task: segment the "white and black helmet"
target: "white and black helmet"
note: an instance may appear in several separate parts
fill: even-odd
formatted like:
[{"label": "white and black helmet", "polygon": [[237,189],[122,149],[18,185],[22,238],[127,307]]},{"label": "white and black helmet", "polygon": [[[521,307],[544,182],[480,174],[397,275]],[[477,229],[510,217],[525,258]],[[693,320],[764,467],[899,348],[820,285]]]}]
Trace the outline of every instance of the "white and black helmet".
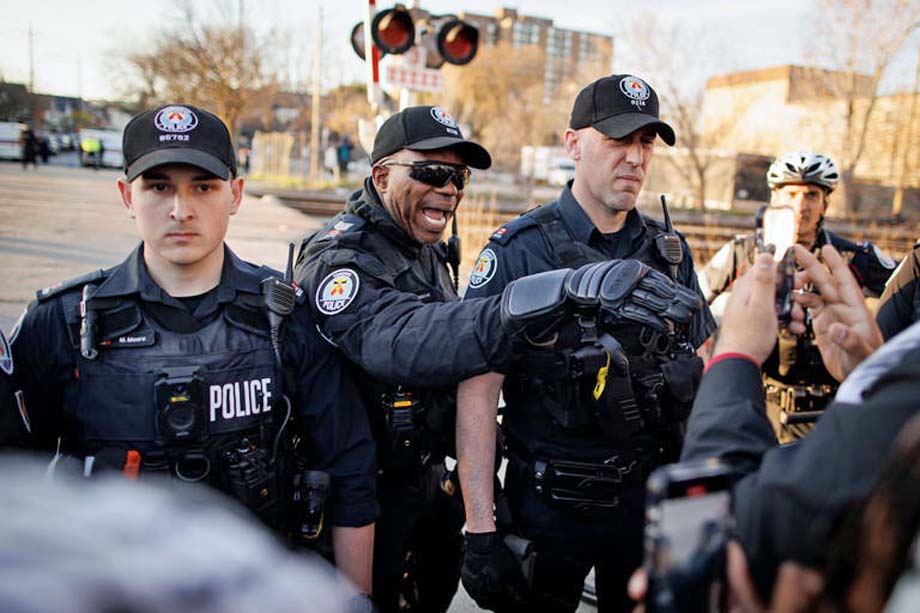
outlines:
[{"label": "white and black helmet", "polygon": [[781,155],[770,166],[767,173],[767,182],[771,189],[788,184],[813,184],[821,186],[829,192],[833,191],[839,181],[840,176],[836,165],[831,158],[824,155],[811,152],[794,152]]}]

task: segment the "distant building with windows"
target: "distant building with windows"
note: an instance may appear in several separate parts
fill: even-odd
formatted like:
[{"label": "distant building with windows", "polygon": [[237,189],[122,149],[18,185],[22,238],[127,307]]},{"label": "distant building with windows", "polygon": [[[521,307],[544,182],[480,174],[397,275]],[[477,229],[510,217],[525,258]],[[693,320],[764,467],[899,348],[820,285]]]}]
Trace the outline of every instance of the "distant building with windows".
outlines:
[{"label": "distant building with windows", "polygon": [[[544,76],[546,98],[551,97],[566,78],[578,78],[586,74],[594,78],[611,73],[613,59],[614,41],[612,36],[556,27],[552,19],[525,15],[513,8],[501,8],[492,16],[460,12],[457,17],[479,29],[480,45],[494,45],[505,43],[518,47],[534,45],[543,49],[546,55]],[[428,17],[431,13],[415,8],[412,12]]]}]

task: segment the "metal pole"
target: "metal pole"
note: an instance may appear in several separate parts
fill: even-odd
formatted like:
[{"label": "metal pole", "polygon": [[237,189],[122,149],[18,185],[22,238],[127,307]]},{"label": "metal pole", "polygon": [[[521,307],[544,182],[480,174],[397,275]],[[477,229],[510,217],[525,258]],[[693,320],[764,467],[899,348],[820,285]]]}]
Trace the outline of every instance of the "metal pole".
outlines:
[{"label": "metal pole", "polygon": [[32,25],[30,22],[28,33],[29,59],[29,89],[30,93],[34,93],[35,89],[34,82],[34,39]]},{"label": "metal pole", "polygon": [[364,30],[365,40],[365,57],[368,68],[367,93],[368,99],[372,112],[376,114],[379,107],[379,51],[374,44],[373,38],[371,34],[371,24],[376,13],[375,0],[368,0],[368,8],[365,18]]},{"label": "metal pole", "polygon": [[310,172],[311,182],[315,183],[319,181],[320,177],[319,169],[320,165],[319,159],[320,137],[320,108],[321,74],[322,32],[322,21],[323,17],[322,2],[318,2],[317,7],[316,32],[314,37],[315,45],[313,61],[313,80],[310,152]]}]

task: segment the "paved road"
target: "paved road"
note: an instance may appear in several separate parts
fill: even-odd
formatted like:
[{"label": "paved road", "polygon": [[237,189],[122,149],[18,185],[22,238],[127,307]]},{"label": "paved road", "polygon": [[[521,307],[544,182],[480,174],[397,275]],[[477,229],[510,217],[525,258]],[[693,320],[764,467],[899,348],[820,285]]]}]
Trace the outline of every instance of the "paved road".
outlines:
[{"label": "paved road", "polygon": [[[18,164],[0,162],[0,282],[0,327],[7,332],[39,289],[99,268],[109,267],[120,262],[138,242],[134,223],[125,212],[115,185],[120,173],[114,170],[95,171],[60,165],[50,165],[24,171]],[[318,228],[323,220],[300,214],[271,200],[246,197],[240,211],[231,221],[227,242],[243,259],[283,268],[287,254],[287,244]]]},{"label": "paved road", "polygon": [[[123,260],[138,241],[134,223],[124,211],[115,183],[121,172],[114,170],[96,170],[76,168],[66,156],[59,156],[53,164],[23,171],[19,164],[0,163],[0,311],[0,328],[8,333],[37,290],[97,269],[113,266]],[[247,196],[238,214],[231,220],[227,240],[232,249],[244,259],[283,269],[287,255],[287,245],[319,227],[324,219],[304,215],[285,207],[272,198],[257,199]],[[479,610],[461,588],[450,609],[450,613],[462,613]],[[590,611],[594,608],[583,604],[579,611]]]}]

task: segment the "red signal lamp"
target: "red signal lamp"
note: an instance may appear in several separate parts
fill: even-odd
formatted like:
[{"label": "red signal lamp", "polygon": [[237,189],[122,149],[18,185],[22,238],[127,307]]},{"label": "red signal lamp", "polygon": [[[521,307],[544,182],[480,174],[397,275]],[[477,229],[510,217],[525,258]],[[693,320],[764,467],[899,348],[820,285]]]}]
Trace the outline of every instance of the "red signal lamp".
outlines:
[{"label": "red signal lamp", "polygon": [[452,19],[442,25],[437,34],[437,46],[440,53],[446,62],[457,65],[465,65],[473,60],[478,49],[479,32],[477,28],[457,19]]}]

